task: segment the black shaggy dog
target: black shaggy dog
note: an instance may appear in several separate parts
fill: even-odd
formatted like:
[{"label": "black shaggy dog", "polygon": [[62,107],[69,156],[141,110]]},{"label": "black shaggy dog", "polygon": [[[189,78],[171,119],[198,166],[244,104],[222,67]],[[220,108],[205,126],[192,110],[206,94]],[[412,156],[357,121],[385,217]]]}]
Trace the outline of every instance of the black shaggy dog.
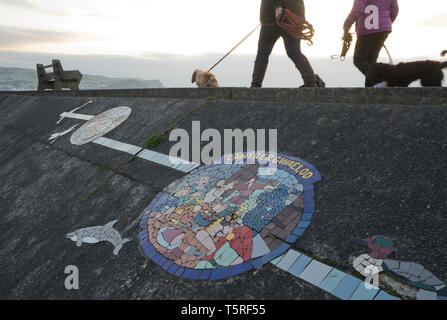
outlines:
[{"label": "black shaggy dog", "polygon": [[386,82],[388,87],[408,87],[410,83],[417,80],[421,80],[422,87],[441,87],[444,76],[442,69],[447,67],[447,62],[426,61],[420,61],[405,63],[400,63],[397,65],[392,65],[380,63],[376,63],[371,65],[366,76],[366,87],[371,87],[382,82]]}]

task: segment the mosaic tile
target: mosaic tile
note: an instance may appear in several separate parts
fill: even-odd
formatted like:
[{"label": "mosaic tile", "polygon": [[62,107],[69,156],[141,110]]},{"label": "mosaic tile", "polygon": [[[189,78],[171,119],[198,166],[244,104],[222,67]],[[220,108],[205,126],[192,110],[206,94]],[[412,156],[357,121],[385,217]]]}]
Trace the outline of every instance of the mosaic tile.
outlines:
[{"label": "mosaic tile", "polygon": [[192,269],[188,269],[186,268],[182,275],[182,277],[187,279],[191,279],[193,275],[193,271]]},{"label": "mosaic tile", "polygon": [[313,260],[303,271],[298,277],[316,286],[319,286],[320,284],[330,272],[333,268],[315,260]]},{"label": "mosaic tile", "polygon": [[302,228],[298,228],[294,230],[292,234],[298,236],[298,237],[302,235],[305,231],[307,229]]},{"label": "mosaic tile", "polygon": [[381,290],[374,299],[375,300],[402,300],[398,298],[387,293],[382,290]]},{"label": "mosaic tile", "polygon": [[419,277],[422,273],[424,271],[424,267],[418,264],[414,263],[413,263],[410,268],[409,273],[414,276]]},{"label": "mosaic tile", "polygon": [[171,262],[172,261],[167,260],[165,264],[162,265],[162,268],[167,271],[173,266],[174,266],[176,265]]},{"label": "mosaic tile", "polygon": [[127,153],[134,155],[141,151],[143,149],[140,147],[124,143],[114,140],[102,137],[101,137],[91,142],[100,145],[119,151]]},{"label": "mosaic tile", "polygon": [[322,289],[330,293],[335,289],[345,276],[347,274],[343,272],[336,269],[332,269],[332,270],[328,275],[321,283],[319,286]]},{"label": "mosaic tile", "polygon": [[334,290],[332,294],[340,299],[345,300],[349,300],[352,295],[360,284],[364,283],[363,282],[356,278],[348,274],[346,274],[342,281],[339,284]]},{"label": "mosaic tile", "polygon": [[288,271],[290,268],[296,261],[301,255],[302,254],[294,250],[289,250],[285,255],[281,261],[277,264],[277,267],[285,271]]},{"label": "mosaic tile", "polygon": [[70,142],[74,145],[83,145],[93,141],[103,136],[114,129],[127,120],[131,113],[131,109],[128,107],[118,107],[116,108],[110,109],[94,117],[89,120],[82,126],[75,131],[70,138]]},{"label": "mosaic tile", "polygon": [[243,267],[243,265],[241,264],[237,264],[239,265],[234,266],[232,272],[232,274],[233,276],[238,275],[244,272]]},{"label": "mosaic tile", "polygon": [[303,221],[311,221],[313,214],[303,214],[302,218],[300,219]]},{"label": "mosaic tile", "polygon": [[271,261],[272,264],[276,266],[281,260],[284,256],[283,254],[282,256],[280,256]]},{"label": "mosaic tile", "polygon": [[266,244],[264,240],[259,234],[253,238],[253,246],[251,258],[256,258],[264,255],[270,253],[270,249],[269,248]]},{"label": "mosaic tile", "polygon": [[220,277],[221,279],[225,279],[231,276],[232,274],[232,268],[226,268],[221,270],[223,271],[220,273]]},{"label": "mosaic tile", "polygon": [[[257,164],[248,165],[242,164],[228,165],[212,164],[200,167],[192,163],[183,163],[178,166],[177,170],[193,172],[171,184],[150,203],[150,207],[145,209],[140,227],[147,230],[146,242],[151,244],[163,258],[175,262],[179,268],[184,268],[182,277],[197,279],[197,272],[205,270],[210,279],[221,279],[257,268],[284,254],[289,248],[288,244],[296,241],[308,227],[313,213],[308,212],[302,220],[303,209],[295,206],[296,200],[306,198],[306,192],[312,193],[307,199],[309,212],[315,209],[309,201],[313,198],[313,183],[322,179],[314,167],[286,156],[271,154],[282,162],[283,169],[272,171],[263,165]],[[143,150],[138,156],[160,164],[173,167],[177,164],[177,160],[161,154],[153,153],[149,150]],[[158,255],[153,256],[150,249],[151,259],[164,262]],[[277,260],[278,265],[286,263],[285,257]],[[177,274],[178,270],[165,265],[167,269]],[[289,267],[298,259],[299,253],[294,261],[290,261]],[[299,165],[299,171],[291,170]],[[236,159],[242,155],[231,155]],[[221,269],[220,273],[216,271],[212,268]],[[146,243],[142,242],[142,247],[147,247]]]},{"label": "mosaic tile", "polygon": [[170,268],[167,271],[170,273],[175,275],[176,273],[180,268],[181,267],[176,266],[178,265],[172,264]]},{"label": "mosaic tile", "polygon": [[417,300],[437,300],[437,296],[436,292],[429,291],[425,290],[419,290],[417,294]]},{"label": "mosaic tile", "polygon": [[220,275],[221,271],[220,269],[218,270],[213,270],[211,273],[209,280],[218,280],[220,279]]},{"label": "mosaic tile", "polygon": [[408,262],[400,262],[399,269],[398,268],[400,274],[401,273],[406,273],[408,274],[412,263]]},{"label": "mosaic tile", "polygon": [[384,260],[384,265],[388,267],[389,269],[394,270],[398,270],[399,268],[399,261],[387,259]]},{"label": "mosaic tile", "polygon": [[204,270],[203,272],[202,270],[201,276],[200,274],[199,280],[209,280],[209,279],[211,275],[211,271],[209,270]]},{"label": "mosaic tile", "polygon": [[299,276],[303,270],[307,267],[312,260],[311,258],[302,254],[289,269],[288,272],[292,274],[297,277],[299,277]]},{"label": "mosaic tile", "polygon": [[175,273],[174,275],[178,277],[183,277],[183,273],[187,270],[184,268],[179,267],[179,268]]},{"label": "mosaic tile", "polygon": [[306,228],[310,225],[310,221],[301,221],[298,226],[298,228],[302,229]]},{"label": "mosaic tile", "polygon": [[150,150],[143,150],[137,157],[150,161],[155,157],[156,157],[158,153],[154,152]]},{"label": "mosaic tile", "polygon": [[207,270],[206,271],[196,270],[192,270],[191,274],[190,275],[190,279],[192,280],[196,280],[200,279],[201,276],[203,272],[206,272]]},{"label": "mosaic tile", "polygon": [[253,270],[253,266],[251,261],[247,261],[249,262],[245,262],[243,265],[243,268],[244,272],[250,271]]},{"label": "mosaic tile", "polygon": [[350,299],[351,300],[373,300],[379,291],[379,289],[375,287],[373,287],[370,289],[366,288],[365,284],[364,283],[359,285],[355,291]]}]

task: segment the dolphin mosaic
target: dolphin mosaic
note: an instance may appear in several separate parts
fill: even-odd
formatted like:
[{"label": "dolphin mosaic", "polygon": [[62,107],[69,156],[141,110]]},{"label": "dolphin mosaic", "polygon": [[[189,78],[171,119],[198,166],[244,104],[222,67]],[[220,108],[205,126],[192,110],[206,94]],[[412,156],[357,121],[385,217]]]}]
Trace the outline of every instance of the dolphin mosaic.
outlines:
[{"label": "dolphin mosaic", "polygon": [[93,244],[105,241],[111,243],[114,247],[113,253],[116,257],[122,248],[124,244],[130,241],[128,238],[122,239],[121,234],[115,229],[113,227],[118,220],[114,220],[103,226],[86,227],[67,234],[65,237],[75,242],[78,247],[82,246],[83,243],[88,243]]}]

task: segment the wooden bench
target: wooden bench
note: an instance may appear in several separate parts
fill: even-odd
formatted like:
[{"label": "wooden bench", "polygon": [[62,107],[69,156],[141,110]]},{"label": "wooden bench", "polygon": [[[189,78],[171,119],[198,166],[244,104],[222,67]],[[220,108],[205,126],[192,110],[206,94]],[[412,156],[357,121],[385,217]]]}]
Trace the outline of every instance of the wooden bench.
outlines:
[{"label": "wooden bench", "polygon": [[83,76],[80,71],[76,70],[66,71],[63,70],[60,60],[52,60],[52,64],[54,73],[55,82],[55,86],[54,90],[57,91],[63,88],[70,89],[74,91],[78,91],[79,89],[80,82]]},{"label": "wooden bench", "polygon": [[53,66],[52,65],[46,66],[42,64],[37,64],[36,67],[37,71],[38,83],[38,91],[43,91],[46,89],[54,90],[55,86],[55,84],[54,73],[47,73],[45,69]]},{"label": "wooden bench", "polygon": [[[58,91],[65,88],[75,91],[78,91],[79,89],[80,82],[83,76],[80,71],[76,70],[64,71],[61,64],[60,60],[52,60],[52,64],[47,66],[40,64],[36,65],[38,80],[38,91],[43,91],[47,89]],[[44,70],[51,67],[53,68],[53,73],[48,73]]]}]

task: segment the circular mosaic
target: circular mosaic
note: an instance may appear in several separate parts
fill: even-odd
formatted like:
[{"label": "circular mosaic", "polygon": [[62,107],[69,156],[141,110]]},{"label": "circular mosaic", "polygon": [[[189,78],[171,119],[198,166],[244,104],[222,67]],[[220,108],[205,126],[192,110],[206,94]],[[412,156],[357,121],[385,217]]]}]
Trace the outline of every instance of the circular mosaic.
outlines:
[{"label": "circular mosaic", "polygon": [[[316,169],[302,160],[279,154],[267,153],[247,153],[225,157],[242,161],[238,164],[213,164],[200,167],[181,179],[174,182],[160,192],[143,213],[140,236],[142,247],[146,255],[169,272],[177,276],[193,279],[212,280],[221,279],[257,268],[283,254],[303,233],[309,225],[314,211],[314,197],[313,184],[321,179]],[[246,164],[249,158],[255,159],[256,164]],[[276,169],[272,168],[270,164],[276,164]]]},{"label": "circular mosaic", "polygon": [[81,145],[86,144],[106,134],[114,129],[124,122],[130,116],[131,112],[131,108],[125,106],[117,107],[116,108],[110,109],[98,115],[91,119],[78,129],[74,132],[70,139],[70,142],[75,145]]}]

